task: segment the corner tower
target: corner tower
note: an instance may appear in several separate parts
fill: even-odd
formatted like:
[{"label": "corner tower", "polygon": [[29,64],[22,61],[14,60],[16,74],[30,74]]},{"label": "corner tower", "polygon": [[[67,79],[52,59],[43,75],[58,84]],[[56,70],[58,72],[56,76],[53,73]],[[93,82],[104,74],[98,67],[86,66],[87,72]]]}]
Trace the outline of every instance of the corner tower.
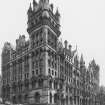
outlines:
[{"label": "corner tower", "polygon": [[[28,23],[27,32],[29,33],[30,43],[30,48],[29,46],[31,53],[32,69],[30,69],[32,72],[32,85],[34,85],[37,80],[37,88],[36,87],[29,93],[29,97],[31,97],[32,98],[28,98],[31,104],[33,99],[33,103],[44,104],[52,104],[56,103],[56,95],[57,83],[55,78],[59,77],[58,76],[57,57],[57,42],[60,35],[60,15],[58,9],[54,14],[53,8],[53,4],[51,4],[50,5],[49,0],[41,0],[38,2],[37,2],[34,0],[33,1],[33,5],[30,4],[30,6],[27,13],[28,15],[28,20],[27,25]],[[55,99],[54,97],[55,95]],[[37,79],[36,78],[37,76]]]},{"label": "corner tower", "polygon": [[34,49],[38,52],[39,47],[42,50],[40,51],[45,53],[41,54],[44,56],[44,66],[45,64],[44,71],[43,69],[45,75],[48,75],[48,52],[49,54],[54,53],[56,53],[57,47],[57,41],[60,35],[60,15],[58,10],[56,10],[55,14],[53,11],[53,4],[51,4],[50,5],[49,0],[40,0],[38,4],[35,0],[33,0],[33,6],[31,6],[31,3],[27,13],[28,15],[28,20],[27,24],[28,24],[27,30],[29,34],[30,42],[30,49]]},{"label": "corner tower", "polygon": [[[57,9],[55,14],[53,11],[53,4],[49,4],[49,0],[40,0],[38,4],[35,0],[33,0],[33,6],[31,6],[31,3],[28,11],[27,13],[28,15],[28,25],[27,30],[29,34],[30,38],[30,39],[32,42],[31,48],[32,47],[34,47],[32,46],[36,43],[37,48],[38,47],[40,42],[43,42],[41,43],[44,44],[48,45],[54,49],[55,50],[56,50],[56,46],[57,40],[60,35],[60,29],[59,31],[60,25],[59,23],[60,19],[60,15]],[[38,41],[39,41],[39,42],[35,42]]]}]

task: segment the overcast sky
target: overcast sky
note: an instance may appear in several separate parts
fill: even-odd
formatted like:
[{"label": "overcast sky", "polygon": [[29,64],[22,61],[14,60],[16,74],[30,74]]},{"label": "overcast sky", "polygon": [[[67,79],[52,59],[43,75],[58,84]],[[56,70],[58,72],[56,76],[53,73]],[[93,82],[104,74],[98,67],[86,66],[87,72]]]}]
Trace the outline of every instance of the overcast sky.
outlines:
[{"label": "overcast sky", "polygon": [[[58,7],[61,14],[61,33],[62,31],[61,37],[64,41],[66,38],[69,42],[69,44],[72,44],[74,50],[76,43],[78,47],[79,56],[81,52],[82,53],[83,53],[86,64],[90,62],[93,58],[97,61],[95,62],[100,65],[100,84],[105,86],[105,0],[50,0],[50,2],[55,4],[55,8]],[[19,34],[25,34],[28,38],[28,33],[26,32],[27,24],[27,10],[29,6],[30,1],[32,2],[32,0],[4,0],[0,0],[0,53],[1,53],[4,42],[8,41],[12,43],[13,44],[15,44],[15,40],[19,37]]]}]

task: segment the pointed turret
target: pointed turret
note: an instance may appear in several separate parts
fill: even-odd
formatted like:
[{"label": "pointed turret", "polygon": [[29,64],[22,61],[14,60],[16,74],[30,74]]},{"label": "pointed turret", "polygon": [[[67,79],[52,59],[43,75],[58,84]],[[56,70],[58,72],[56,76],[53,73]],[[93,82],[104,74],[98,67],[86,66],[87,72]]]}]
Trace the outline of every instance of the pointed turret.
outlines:
[{"label": "pointed turret", "polygon": [[59,23],[60,18],[60,14],[58,10],[58,7],[55,14],[55,16],[56,18]]},{"label": "pointed turret", "polygon": [[74,58],[74,63],[77,68],[79,65],[79,61],[78,56],[77,54]]},{"label": "pointed turret", "polygon": [[96,64],[94,58],[93,59],[91,62],[92,65],[95,66],[96,66]]},{"label": "pointed turret", "polygon": [[83,54],[81,54],[80,63],[80,69],[82,73],[82,69],[84,71],[86,67],[85,66],[85,62],[83,56]]},{"label": "pointed turret", "polygon": [[68,42],[66,39],[64,42],[65,46],[65,50],[66,48],[67,50]]},{"label": "pointed turret", "polygon": [[27,13],[28,15],[28,20],[32,14],[32,7],[30,2],[30,6]]},{"label": "pointed turret", "polygon": [[38,5],[36,1],[37,0],[33,0],[33,11],[36,12],[38,7]]},{"label": "pointed turret", "polygon": [[32,12],[32,7],[30,2],[30,6],[28,12]]},{"label": "pointed turret", "polygon": [[29,16],[32,12],[32,7],[30,2],[30,6],[27,13]]},{"label": "pointed turret", "polygon": [[36,0],[33,0],[33,7],[37,5],[37,4]]},{"label": "pointed turret", "polygon": [[83,64],[84,63],[83,54],[82,55],[81,53],[80,64]]},{"label": "pointed turret", "polygon": [[52,11],[53,11],[54,6],[53,5],[52,3],[50,6]]}]

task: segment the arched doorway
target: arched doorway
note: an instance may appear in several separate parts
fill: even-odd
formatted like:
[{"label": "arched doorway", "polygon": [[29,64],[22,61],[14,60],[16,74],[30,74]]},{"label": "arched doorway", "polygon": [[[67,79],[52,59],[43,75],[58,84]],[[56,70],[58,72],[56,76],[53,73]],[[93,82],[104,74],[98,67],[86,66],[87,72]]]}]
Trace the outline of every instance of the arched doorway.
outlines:
[{"label": "arched doorway", "polygon": [[22,101],[22,95],[19,95],[18,98],[18,103],[20,103],[21,105]]},{"label": "arched doorway", "polygon": [[57,94],[54,94],[54,103],[58,103],[57,102],[58,99]]},{"label": "arched doorway", "polygon": [[13,104],[16,104],[16,96],[13,96],[12,99]]},{"label": "arched doorway", "polygon": [[24,99],[24,100],[27,104],[28,100],[28,94],[25,94]]},{"label": "arched doorway", "polygon": [[52,94],[51,92],[49,98],[50,96],[50,103],[52,103]]},{"label": "arched doorway", "polygon": [[35,94],[35,101],[36,103],[40,103],[40,94],[41,93],[37,92]]}]

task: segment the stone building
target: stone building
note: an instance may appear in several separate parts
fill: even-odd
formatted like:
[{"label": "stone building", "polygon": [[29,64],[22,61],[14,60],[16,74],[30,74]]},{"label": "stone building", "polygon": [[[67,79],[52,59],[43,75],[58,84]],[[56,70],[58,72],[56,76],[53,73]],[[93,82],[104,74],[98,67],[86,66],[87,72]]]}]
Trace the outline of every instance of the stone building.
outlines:
[{"label": "stone building", "polygon": [[105,87],[101,86],[99,89],[99,91],[97,95],[96,96],[96,105],[105,105]]},{"label": "stone building", "polygon": [[29,40],[25,40],[25,35],[20,35],[18,39],[16,41],[16,46],[14,49],[12,46],[8,41],[4,45],[2,53],[2,75],[3,79],[2,92],[2,96],[4,101],[10,101],[14,103],[18,103],[37,104],[49,104],[72,105],[94,105],[95,103],[95,96],[98,90],[99,84],[99,66],[95,63],[95,59],[90,63],[88,69],[85,65],[85,62],[83,58],[83,55],[81,55],[80,60],[77,52],[77,48],[74,50],[72,50],[72,46],[67,41],[64,41],[64,45],[59,39],[60,34],[61,36],[60,27],[60,14],[58,10],[54,13],[53,8],[53,4],[49,4],[49,0],[40,0],[38,4],[35,0],[33,0],[33,5],[32,7],[30,3],[30,6],[27,13],[28,14],[27,31],[29,34]]}]

